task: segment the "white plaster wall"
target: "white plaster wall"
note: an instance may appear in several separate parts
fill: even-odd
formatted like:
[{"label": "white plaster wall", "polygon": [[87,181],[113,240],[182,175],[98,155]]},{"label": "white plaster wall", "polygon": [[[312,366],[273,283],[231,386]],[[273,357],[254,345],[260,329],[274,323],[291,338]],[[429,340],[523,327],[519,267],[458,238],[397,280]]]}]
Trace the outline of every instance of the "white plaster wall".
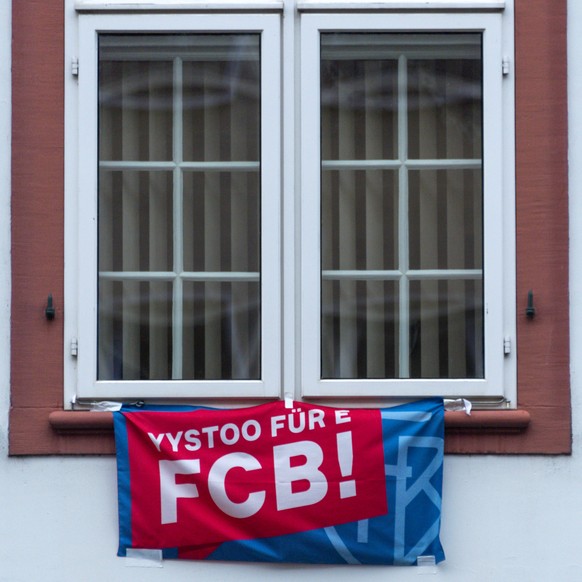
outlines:
[{"label": "white plaster wall", "polygon": [[[111,458],[42,458],[24,459],[7,457],[7,424],[9,376],[9,120],[9,45],[10,37],[9,20],[11,0],[0,0],[0,582],[174,581],[291,581],[300,576],[315,580],[332,578],[336,581],[416,580],[420,570],[412,568],[244,565],[194,562],[165,562],[161,568],[128,567],[127,559],[115,558],[117,535],[115,460]],[[582,202],[579,193],[582,188],[582,68],[576,56],[582,54],[582,1],[569,0],[569,95],[570,101],[571,283],[572,379],[574,418],[574,454],[570,457],[446,457],[442,539],[448,559],[432,577],[451,582],[538,582],[582,582],[582,552],[579,545],[582,534],[582,455],[580,451],[582,422],[582,378],[579,371],[582,358]]]}]

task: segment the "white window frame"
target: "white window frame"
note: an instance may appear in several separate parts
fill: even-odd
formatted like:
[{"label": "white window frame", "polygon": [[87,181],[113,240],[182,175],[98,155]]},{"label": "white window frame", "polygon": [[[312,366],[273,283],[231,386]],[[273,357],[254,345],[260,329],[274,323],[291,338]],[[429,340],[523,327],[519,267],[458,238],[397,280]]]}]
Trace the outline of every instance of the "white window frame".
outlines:
[{"label": "white window frame", "polygon": [[[301,384],[303,397],[385,397],[408,398],[415,396],[477,397],[515,401],[515,356],[504,348],[504,341],[515,337],[515,315],[513,311],[515,255],[512,226],[514,217],[513,156],[510,146],[513,133],[509,128],[514,110],[506,111],[509,100],[503,95],[512,89],[512,85],[504,87],[502,63],[508,47],[503,45],[503,17],[501,13],[423,13],[357,14],[343,13],[303,13],[301,21],[301,153],[301,257],[302,287]],[[484,331],[485,370],[483,379],[321,379],[320,250],[320,105],[320,34],[327,32],[478,32],[483,34],[483,117],[484,266]],[[510,136],[503,136],[508,129]]]},{"label": "white window frame", "polygon": [[[362,397],[371,402],[427,396],[467,396],[495,406],[516,407],[515,205],[514,144],[513,1],[497,0],[217,0],[211,5],[201,0],[66,0],[65,21],[66,38],[65,73],[65,292],[64,351],[65,409],[77,400],[212,399],[226,398],[233,402],[247,398],[325,398],[339,402]],[[485,199],[486,334],[486,380],[321,380],[319,370],[319,287],[319,116],[319,30],[485,32]],[[262,78],[274,81],[262,84],[262,188],[261,381],[96,381],[97,360],[97,216],[97,61],[96,36],[98,32],[211,32],[216,30],[234,32],[254,31],[262,33]],[[502,59],[508,63],[509,74],[501,79]],[[79,66],[78,78],[71,74],[71,62]],[[503,345],[513,345],[505,356]]]},{"label": "white window frame", "polygon": [[[66,287],[76,296],[76,313],[72,316],[69,310],[75,303],[67,302],[69,318],[65,327],[77,341],[76,366],[72,359],[67,341],[65,357],[74,370],[66,372],[68,399],[88,399],[221,398],[278,397],[280,392],[281,378],[280,205],[280,126],[272,121],[280,119],[280,17],[275,14],[127,14],[83,13],[78,16],[78,51],[79,59],[78,92],[74,103],[78,111],[77,134],[78,152],[76,181],[72,179],[68,199],[74,198],[67,214],[67,264],[75,265],[75,274],[67,273]],[[119,380],[109,381],[97,380],[97,220],[98,120],[98,39],[99,33],[139,33],[168,33],[255,32],[261,35],[261,364],[261,378],[257,380]]]}]

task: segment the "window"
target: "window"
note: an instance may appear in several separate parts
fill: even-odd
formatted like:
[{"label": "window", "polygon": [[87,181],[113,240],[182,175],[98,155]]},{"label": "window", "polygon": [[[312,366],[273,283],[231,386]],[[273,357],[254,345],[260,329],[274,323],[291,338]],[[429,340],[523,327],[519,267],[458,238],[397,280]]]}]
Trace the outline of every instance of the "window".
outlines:
[{"label": "window", "polygon": [[[67,408],[74,395],[82,398],[141,397],[147,383],[152,397],[170,389],[173,397],[278,397],[290,389],[305,397],[386,396],[438,393],[481,395],[490,407],[502,396],[520,409],[475,412],[468,434],[450,433],[447,448],[457,452],[568,452],[569,446],[565,56],[565,5],[538,0],[503,2],[461,2],[461,9],[445,13],[434,3],[413,3],[406,14],[391,2],[351,14],[342,2],[265,3],[233,15],[218,1],[216,13],[197,12],[195,3],[176,2],[174,12],[117,10],[116,2],[66,2],[65,31],[61,6],[23,1],[13,5],[14,46],[12,259],[13,277],[10,448],[12,454],[87,453],[111,451],[111,441],[91,433],[109,430],[106,416],[62,411],[63,384]],[[180,105],[174,102],[178,71],[190,68],[178,45],[187,36],[200,53],[211,52],[206,41],[221,38],[223,55],[232,40],[250,42],[259,35],[261,152],[214,160],[173,156],[176,143],[186,152],[190,137],[176,138]],[[230,226],[212,236],[227,238],[256,211],[261,220],[253,235],[260,240],[260,264],[237,267],[224,258],[200,269],[184,253],[182,269],[176,269],[176,244],[201,233],[184,229],[176,203],[188,207],[188,185],[210,173],[210,161],[220,163],[211,176],[232,185],[242,173],[239,163],[251,163],[244,173],[246,186],[260,174],[260,206],[233,216],[231,199]],[[218,346],[228,345],[226,328],[242,330],[247,353],[260,354],[242,376],[228,363],[201,379],[177,362],[191,340],[184,333],[198,285],[205,288],[204,319],[220,303]],[[164,67],[155,55],[168,54],[164,84],[153,83],[150,104],[141,111],[150,124],[173,125],[170,142],[135,134],[135,124],[120,106],[114,114],[104,100],[99,109],[99,66],[114,68],[122,35],[143,83]],[[364,87],[364,109],[351,112],[338,97],[343,66],[373,68],[379,59],[392,74],[369,94],[370,74],[357,77]],[[126,370],[104,348],[132,331],[131,296],[147,299],[136,312],[140,325],[154,330],[162,313],[164,334],[141,333],[145,345]],[[376,128],[369,97],[376,90],[393,102],[391,131],[377,154],[367,148]],[[242,325],[228,298],[235,278],[257,279],[262,289],[249,300]],[[351,181],[365,202],[354,216],[321,210]],[[442,99],[435,69],[443,70],[452,94],[472,95],[464,106],[447,100],[418,116],[414,101]],[[455,223],[458,174],[471,183],[472,211]],[[420,123],[437,124],[441,108],[445,138],[424,146],[413,131]],[[446,192],[446,216],[421,205],[414,181],[430,192]],[[461,66],[453,52],[459,42],[474,63],[462,82],[450,81],[448,70]],[[454,138],[454,118],[473,112],[468,139]],[[107,247],[132,236],[146,260]],[[131,202],[136,188],[145,193],[143,206],[115,206],[112,196],[121,191]],[[523,313],[529,288],[534,290],[539,316],[530,322]],[[386,183],[380,202],[394,210],[376,217],[371,194]],[[356,126],[345,121],[356,113],[368,118],[352,141],[343,137]],[[438,256],[442,240],[471,261]],[[41,311],[52,292],[58,313],[49,323]],[[372,233],[381,230],[388,250],[378,259]],[[121,124],[119,129],[98,142],[100,122]],[[515,429],[513,412],[532,416],[528,430]],[[436,241],[436,258],[420,253],[420,240]],[[440,49],[442,58],[414,59],[414,53]],[[151,105],[171,93],[172,104],[161,111]],[[70,74],[70,60],[79,57],[79,80]],[[148,249],[149,229],[157,231],[160,244]],[[217,303],[206,299],[208,286],[220,289]],[[342,250],[352,242],[353,257],[344,266]],[[123,96],[125,74],[112,83]],[[437,351],[439,357],[424,363],[422,354]],[[438,314],[417,323],[423,310]],[[512,160],[515,103],[515,174]],[[452,312],[458,303],[465,304],[458,319]],[[141,60],[145,43],[151,43],[146,61]],[[463,246],[447,241],[462,234]],[[182,288],[181,312],[174,306]],[[516,51],[512,50],[514,8]],[[169,193],[161,207],[157,193]],[[64,144],[68,153],[63,181]],[[386,57],[398,45],[398,58]],[[232,54],[224,61],[239,65]],[[115,221],[102,221],[108,211]]]},{"label": "window", "polygon": [[287,337],[301,336],[300,393],[306,396],[371,396],[410,397],[433,395],[514,398],[514,382],[504,385],[505,367],[509,378],[516,359],[503,353],[503,333],[514,337],[513,320],[504,313],[503,288],[512,289],[513,252],[503,251],[503,217],[513,216],[513,190],[504,191],[504,167],[514,165],[500,134],[498,118],[502,109],[502,17],[499,13],[475,16],[421,15],[301,15],[301,112],[300,161],[286,158],[285,171],[300,163],[302,180],[295,192],[282,191],[278,177],[280,109],[277,16],[238,18],[214,14],[192,20],[171,16],[82,14],[79,19],[80,59],[84,64],[79,80],[80,126],[79,223],[86,250],[77,257],[82,300],[78,306],[77,399],[276,396],[281,394],[280,354],[289,359],[281,340],[280,200],[289,196],[300,199],[302,220],[295,226],[301,246],[301,329],[284,329]]}]

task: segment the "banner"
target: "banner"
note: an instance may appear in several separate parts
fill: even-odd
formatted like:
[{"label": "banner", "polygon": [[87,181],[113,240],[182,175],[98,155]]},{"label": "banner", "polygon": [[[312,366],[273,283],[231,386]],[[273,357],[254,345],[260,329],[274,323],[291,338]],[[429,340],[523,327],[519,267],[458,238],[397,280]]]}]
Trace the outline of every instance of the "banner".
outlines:
[{"label": "banner", "polygon": [[117,456],[120,542],[118,555],[125,556],[128,549],[160,549],[164,558],[315,563],[383,564],[414,565],[419,556],[434,556],[437,563],[445,558],[439,539],[444,439],[444,411],[441,399],[430,399],[384,409],[358,409],[334,408],[295,402],[290,409],[281,401],[243,409],[215,409],[199,407],[125,406],[114,415]]}]

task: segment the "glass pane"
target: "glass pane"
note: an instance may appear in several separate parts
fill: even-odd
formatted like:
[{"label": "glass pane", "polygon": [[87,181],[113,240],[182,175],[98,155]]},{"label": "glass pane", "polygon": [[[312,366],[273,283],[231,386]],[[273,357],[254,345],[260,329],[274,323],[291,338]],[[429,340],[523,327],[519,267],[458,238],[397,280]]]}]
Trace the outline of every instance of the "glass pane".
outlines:
[{"label": "glass pane", "polygon": [[214,282],[210,283],[184,283],[184,352],[183,379],[239,379],[243,380],[260,379],[260,286],[258,282],[243,282],[227,283]]},{"label": "glass pane", "polygon": [[398,284],[394,282],[375,281],[331,280],[322,280],[322,289],[323,310],[322,319],[322,378],[388,378],[399,377],[399,347]]},{"label": "glass pane", "polygon": [[393,60],[364,59],[360,60],[339,58],[335,51],[327,47],[327,43],[337,42],[339,37],[350,37],[350,35],[324,35],[323,56],[321,68],[322,128],[322,155],[325,160],[374,159],[392,159],[397,157],[397,62]]},{"label": "glass pane", "polygon": [[444,281],[414,281],[410,283],[410,377],[416,378],[484,378],[482,282],[478,280],[458,281]]},{"label": "glass pane", "polygon": [[[138,61],[128,61],[126,56],[105,51],[110,57],[100,59],[99,70],[99,115],[100,119],[99,134],[99,144],[100,160],[172,160],[172,105],[173,85],[172,62]],[[117,37],[104,37],[113,40]],[[102,40],[102,46],[106,41]]]},{"label": "glass pane", "polygon": [[[482,140],[481,130],[482,120],[482,72],[480,56],[474,50],[460,58],[442,58],[411,60],[408,63],[408,127],[409,149],[408,154],[411,159],[462,159],[481,158]],[[477,41],[480,35],[473,35]]]},{"label": "glass pane", "polygon": [[173,262],[173,187],[172,174],[168,172],[109,171],[101,170],[99,181],[99,271],[171,271]]},{"label": "glass pane", "polygon": [[255,172],[186,172],[183,177],[184,183],[183,225],[184,233],[184,270],[189,271],[233,271],[258,272],[260,261],[259,231],[260,223],[259,212],[260,208],[259,173]]},{"label": "glass pane", "polygon": [[102,278],[99,284],[98,357],[98,380],[148,380],[172,378],[172,291],[171,284],[165,282],[113,281]]},{"label": "glass pane", "polygon": [[408,175],[409,185],[409,219],[410,269],[482,269],[482,225],[483,221],[482,178],[482,170],[426,170],[422,171],[410,171]]},{"label": "glass pane", "polygon": [[322,268],[326,270],[335,269],[357,270],[368,269],[393,269],[397,268],[398,238],[398,184],[396,171],[347,171],[324,171],[322,178],[322,214],[325,218],[323,222],[322,241]]},{"label": "glass pane", "polygon": [[183,67],[183,116],[184,134],[183,157],[189,161],[258,161],[260,145],[259,125],[248,120],[259,120],[260,94],[260,64],[258,60],[258,37],[249,35],[244,36],[238,35],[223,49],[225,54],[203,61],[185,61]]},{"label": "glass pane", "polygon": [[98,378],[102,380],[123,379],[203,379],[260,379],[260,48],[260,34],[247,34],[203,34],[101,35],[99,41],[99,324]]},{"label": "glass pane", "polygon": [[402,33],[326,33],[321,36],[321,175],[322,378],[477,378],[483,376],[483,270],[482,65],[481,34]]}]

